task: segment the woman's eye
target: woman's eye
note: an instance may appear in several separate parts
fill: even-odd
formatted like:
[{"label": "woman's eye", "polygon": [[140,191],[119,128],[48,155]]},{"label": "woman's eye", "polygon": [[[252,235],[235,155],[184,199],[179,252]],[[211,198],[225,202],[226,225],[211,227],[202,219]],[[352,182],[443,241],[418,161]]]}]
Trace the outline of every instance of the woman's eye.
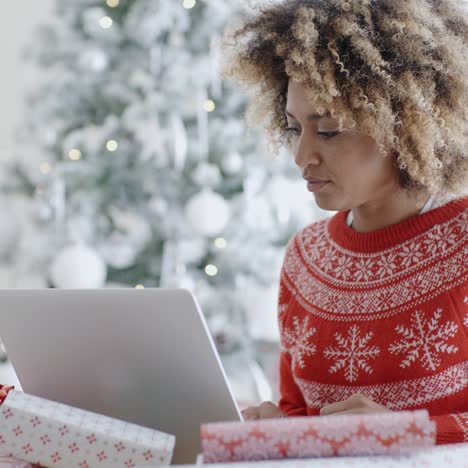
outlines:
[{"label": "woman's eye", "polygon": [[332,131],[330,132],[318,132],[319,135],[323,136],[327,139],[331,138],[339,134],[341,132],[336,131]]},{"label": "woman's eye", "polygon": [[[326,139],[328,139],[332,138],[340,133],[339,131],[332,131],[328,132],[318,132],[318,134]],[[287,132],[289,132],[296,135],[300,134],[300,129],[293,127],[288,127],[284,130]]]}]

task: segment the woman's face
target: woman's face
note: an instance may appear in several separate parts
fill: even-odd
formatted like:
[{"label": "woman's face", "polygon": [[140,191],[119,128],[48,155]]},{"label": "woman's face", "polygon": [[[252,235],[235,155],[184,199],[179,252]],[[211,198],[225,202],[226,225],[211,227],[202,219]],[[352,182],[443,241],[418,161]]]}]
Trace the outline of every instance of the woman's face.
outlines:
[{"label": "woman's face", "polygon": [[378,153],[377,145],[372,138],[344,129],[340,129],[339,122],[331,117],[313,117],[315,110],[311,105],[301,84],[290,79],[287,96],[286,114],[291,135],[291,145],[296,163],[306,179],[317,178],[329,182],[325,184],[316,183],[308,185],[309,190],[313,191],[316,202],[320,208],[327,210],[342,211],[360,206],[370,201],[382,199],[399,189],[399,172],[391,156],[384,157]]}]

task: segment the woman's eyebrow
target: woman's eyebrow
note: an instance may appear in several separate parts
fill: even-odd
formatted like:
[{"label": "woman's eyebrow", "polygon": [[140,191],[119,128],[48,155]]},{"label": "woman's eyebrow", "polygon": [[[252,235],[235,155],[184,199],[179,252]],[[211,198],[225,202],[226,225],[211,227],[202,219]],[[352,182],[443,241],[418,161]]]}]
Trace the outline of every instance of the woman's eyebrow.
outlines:
[{"label": "woman's eyebrow", "polygon": [[[306,118],[308,120],[316,120],[322,118],[331,117],[331,115],[329,111],[327,111],[324,115],[316,114],[313,113],[308,115]],[[285,113],[289,116],[297,120],[294,115],[287,110],[285,110]]]}]

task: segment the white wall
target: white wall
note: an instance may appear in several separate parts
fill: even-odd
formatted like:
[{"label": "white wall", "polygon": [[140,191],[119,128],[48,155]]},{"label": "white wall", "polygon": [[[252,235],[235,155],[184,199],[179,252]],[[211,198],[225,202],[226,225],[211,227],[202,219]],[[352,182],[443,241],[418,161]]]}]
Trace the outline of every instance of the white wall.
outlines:
[{"label": "white wall", "polygon": [[34,26],[47,19],[51,14],[54,0],[3,0],[0,16],[0,110],[0,160],[7,158],[14,146],[14,130],[21,118],[21,110],[25,92],[25,85],[26,81],[23,76],[26,68],[21,59],[21,52],[27,42],[34,39]]}]

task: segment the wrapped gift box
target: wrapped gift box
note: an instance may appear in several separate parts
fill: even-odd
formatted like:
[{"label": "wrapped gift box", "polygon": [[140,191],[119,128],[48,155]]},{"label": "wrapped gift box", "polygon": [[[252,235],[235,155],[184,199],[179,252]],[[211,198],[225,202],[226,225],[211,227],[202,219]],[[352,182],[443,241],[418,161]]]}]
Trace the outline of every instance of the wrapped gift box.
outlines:
[{"label": "wrapped gift box", "polygon": [[161,432],[50,401],[9,389],[8,393],[0,407],[0,455],[12,457],[49,467],[66,468],[122,467],[127,468],[138,466],[144,467],[166,465],[170,464],[175,443],[175,437]]},{"label": "wrapped gift box", "polygon": [[269,419],[242,422],[212,423],[201,426],[203,463],[213,463],[284,459],[289,458],[297,459],[315,457],[348,456],[386,454],[400,454],[408,452],[418,447],[427,447],[435,444],[436,436],[436,429],[426,410],[366,414],[355,414]]},{"label": "wrapped gift box", "polygon": [[[213,468],[352,468],[417,468],[421,467],[428,468],[447,468],[451,467],[462,468],[468,468],[468,443],[441,445],[418,450],[416,447],[411,453],[399,455],[389,455],[369,456],[314,458],[316,459],[299,460],[261,461],[256,462],[230,463],[210,465]],[[187,465],[186,468],[193,468],[200,465]]]}]

